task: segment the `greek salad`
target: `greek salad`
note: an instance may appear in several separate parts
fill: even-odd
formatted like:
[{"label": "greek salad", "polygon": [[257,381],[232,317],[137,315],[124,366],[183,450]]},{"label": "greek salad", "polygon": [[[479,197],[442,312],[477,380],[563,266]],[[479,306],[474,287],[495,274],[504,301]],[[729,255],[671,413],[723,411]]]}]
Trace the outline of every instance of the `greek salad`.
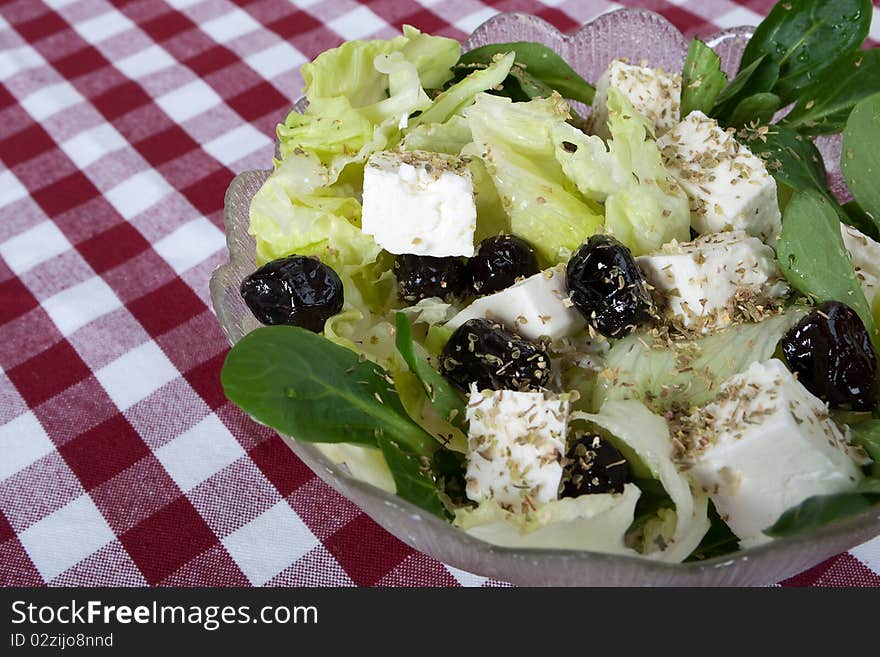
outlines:
[{"label": "greek salad", "polygon": [[[663,71],[648,63],[614,59],[598,80],[586,81],[546,45],[524,42],[491,44],[463,53],[459,42],[407,27],[393,40],[348,41],[301,67],[308,107],[289,114],[277,130],[280,147],[273,171],[251,202],[250,223],[259,267],[241,283],[242,298],[262,325],[234,345],[221,372],[226,396],[259,422],[318,447],[350,475],[387,490],[486,542],[506,546],[590,550],[679,563],[727,554],[854,514],[880,502],[880,425],[877,353],[880,337],[880,50],[863,48],[872,14],[870,1],[789,0],[776,5],[750,38],[737,73],[728,79],[715,52],[698,38],[692,41],[681,71]],[[814,138],[842,133],[841,170],[854,200],[843,205],[831,191]]]}]

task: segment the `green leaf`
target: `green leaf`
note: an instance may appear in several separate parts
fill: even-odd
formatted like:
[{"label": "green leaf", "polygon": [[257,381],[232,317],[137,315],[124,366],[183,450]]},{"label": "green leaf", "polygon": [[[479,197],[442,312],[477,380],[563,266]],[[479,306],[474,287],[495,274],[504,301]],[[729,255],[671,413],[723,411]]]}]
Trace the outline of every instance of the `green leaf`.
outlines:
[{"label": "green leaf", "polygon": [[698,110],[708,114],[714,105],[719,95],[727,83],[727,77],[720,67],[720,57],[701,40],[694,38],[690,45],[685,62],[682,75],[681,116],[685,117],[693,111]]},{"label": "green leaf", "polygon": [[771,92],[778,78],[779,68],[772,60],[762,57],[744,69],[739,72],[721,93],[710,115],[725,125],[735,110],[743,100],[755,94]]},{"label": "green leaf", "polygon": [[810,136],[838,133],[842,131],[853,108],[858,102],[880,91],[880,49],[864,51],[859,50],[850,54],[823,73],[821,77],[800,92],[800,100],[781,123],[797,130],[802,134]]},{"label": "green leaf", "polygon": [[444,123],[459,111],[473,102],[475,97],[482,92],[492,89],[503,82],[507,77],[514,60],[514,55],[506,55],[491,63],[485,68],[473,71],[468,76],[441,92],[427,109],[410,123],[411,127],[432,123]]},{"label": "green leaf", "polygon": [[856,515],[876,505],[880,500],[876,493],[867,493],[851,492],[811,497],[795,507],[784,512],[776,522],[769,528],[764,530],[765,534],[777,538],[793,535],[806,530],[816,529],[826,524],[844,519],[851,516]]},{"label": "green leaf", "polygon": [[412,452],[406,446],[383,434],[377,437],[377,443],[383,454],[393,475],[396,487],[396,494],[402,498],[442,518],[447,518],[451,517],[442,501],[439,491],[435,484],[431,470],[429,458]]},{"label": "green leaf", "polygon": [[[746,86],[764,62],[767,56],[763,55],[744,68],[740,67],[740,70],[721,92],[716,100],[712,116],[716,115],[716,109],[731,102],[735,98],[741,95]],[[768,75],[765,71],[763,75],[758,76],[763,79]],[[774,79],[765,90],[769,90],[772,86]],[[774,67],[769,67],[770,74],[774,69]],[[767,86],[763,83],[757,86]]]},{"label": "green leaf", "polygon": [[872,16],[872,3],[868,0],[790,0],[777,3],[757,28],[748,43],[741,62],[741,70],[763,55],[779,67],[779,78],[773,89],[785,104],[797,99],[802,88],[808,85],[824,71],[834,66],[839,59],[846,56],[861,45],[868,33]]},{"label": "green leaf", "polygon": [[774,94],[767,92],[761,92],[744,98],[739,102],[727,121],[727,125],[739,128],[748,125],[756,126],[769,124],[775,113],[780,108],[780,98]]},{"label": "green leaf", "polygon": [[710,528],[697,548],[686,561],[693,561],[704,560],[732,553],[739,549],[739,541],[737,537],[719,515],[713,503],[709,501],[708,514],[710,522]]},{"label": "green leaf", "polygon": [[858,204],[865,213],[872,218],[876,228],[880,230],[880,188],[877,184],[877,179],[880,172],[880,94],[876,94],[859,102],[848,118],[843,135],[843,153],[841,161],[841,167],[848,186]]},{"label": "green leaf", "polygon": [[559,55],[543,44],[532,42],[491,43],[464,53],[459,60],[459,64],[489,63],[495,55],[513,52],[516,58],[516,63],[526,70],[528,74],[559,93],[564,97],[581,102],[588,105],[592,103],[595,92],[595,88],[574,71]]},{"label": "green leaf", "polygon": [[428,398],[440,416],[462,431],[467,432],[465,417],[465,403],[463,398],[433,366],[425,359],[416,354],[410,325],[409,321],[404,313],[398,312],[396,316],[396,346],[411,372],[419,379]]},{"label": "green leaf", "polygon": [[768,170],[778,183],[796,191],[815,189],[828,198],[832,198],[827,182],[827,176],[823,160],[818,150],[813,143],[790,128],[779,125],[772,125],[753,130],[746,129],[737,135],[748,145],[750,150],[764,160]]},{"label": "green leaf", "polygon": [[851,201],[840,207],[843,212],[841,220],[848,225],[853,226],[872,239],[876,241],[880,241],[880,227],[874,221],[873,217],[860,208],[856,201]]},{"label": "green leaf", "polygon": [[869,420],[856,424],[850,425],[852,436],[852,442],[863,447],[868,454],[873,459],[872,474],[876,477],[880,477],[880,420]]},{"label": "green leaf", "polygon": [[676,341],[667,347],[665,342],[644,334],[634,334],[615,342],[606,357],[606,369],[599,374],[593,405],[597,407],[606,401],[626,399],[640,399],[653,410],[661,413],[673,407],[688,407],[706,404],[714,399],[722,381],[748,368],[752,363],[766,360],[772,357],[780,340],[786,331],[807,313],[804,308],[795,306],[782,315],[770,317],[758,323],[745,323],[695,339]]},{"label": "green leaf", "polygon": [[777,254],[782,271],[792,286],[802,293],[820,302],[835,300],[846,304],[853,308],[863,321],[876,346],[880,344],[872,313],[841,237],[839,216],[834,204],[816,190],[804,190],[796,193],[784,211],[782,234],[777,246]]},{"label": "green leaf", "polygon": [[226,396],[255,420],[297,440],[309,442],[347,442],[377,447],[377,438],[383,436],[418,454],[429,455],[437,448],[437,442],[408,416],[386,372],[370,361],[360,362],[357,354],[305,329],[288,326],[260,327],[243,338],[229,352],[221,372],[221,380]]}]

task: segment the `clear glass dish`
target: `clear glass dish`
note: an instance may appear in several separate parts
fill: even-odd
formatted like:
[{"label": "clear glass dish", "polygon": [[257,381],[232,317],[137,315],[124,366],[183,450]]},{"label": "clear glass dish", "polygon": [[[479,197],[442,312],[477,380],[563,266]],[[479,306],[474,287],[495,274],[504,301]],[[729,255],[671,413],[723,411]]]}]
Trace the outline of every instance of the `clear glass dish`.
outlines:
[{"label": "clear glass dish", "polygon": [[[770,584],[795,574],[880,534],[880,509],[873,509],[839,523],[720,558],[685,564],[664,564],[635,558],[582,551],[503,548],[484,543],[391,494],[349,476],[312,445],[282,436],[287,445],[324,481],[361,508],[382,527],[412,547],[457,568],[520,585],[565,586],[745,586]],[[689,41],[663,17],[650,11],[624,9],[602,15],[573,34],[565,36],[541,18],[515,13],[497,15],[476,29],[464,45],[465,51],[487,43],[525,40],[542,42],[555,50],[586,79],[596,81],[612,58],[621,57],[674,71],[681,70]],[[250,201],[271,171],[246,171],[234,179],[225,196],[225,225],[230,261],[216,270],[210,284],[212,302],[222,328],[232,344],[259,325],[238,294],[241,280],[256,268],[254,239],[247,234]],[[717,51],[728,74],[735,71],[752,28],[744,27],[721,31],[705,39]],[[839,138],[818,141],[836,192],[846,194],[837,171],[840,154]]]}]

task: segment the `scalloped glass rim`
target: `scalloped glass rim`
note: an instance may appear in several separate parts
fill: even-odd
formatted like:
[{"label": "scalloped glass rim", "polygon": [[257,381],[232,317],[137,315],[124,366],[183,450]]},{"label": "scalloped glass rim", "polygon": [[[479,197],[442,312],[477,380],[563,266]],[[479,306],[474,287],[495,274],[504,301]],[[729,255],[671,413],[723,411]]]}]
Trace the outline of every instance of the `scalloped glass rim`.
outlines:
[{"label": "scalloped glass rim", "polygon": [[[326,483],[353,502],[389,532],[416,549],[463,570],[521,585],[580,586],[645,585],[716,586],[770,584],[795,574],[880,534],[880,511],[874,509],[835,524],[726,556],[695,563],[665,564],[629,557],[572,550],[516,549],[496,547],[476,539],[399,498],[349,476],[312,445],[281,436],[289,447]],[[541,18],[519,13],[498,14],[477,28],[462,46],[467,50],[490,42],[535,40],[554,48],[584,77],[595,81],[612,57],[625,57],[673,70],[681,69],[689,41],[664,17],[647,10],[623,9],[601,15],[571,35],[564,35]],[[222,329],[232,344],[259,325],[238,295],[241,279],[256,268],[253,238],[247,234],[249,202],[271,171],[247,171],[234,178],[225,196],[225,222],[229,261],[214,272],[210,285],[212,302]],[[735,69],[753,27],[741,27],[715,33],[705,39],[718,52],[728,73]],[[827,139],[819,144],[832,175],[839,157],[839,143]],[[295,107],[304,107],[302,98]]]}]

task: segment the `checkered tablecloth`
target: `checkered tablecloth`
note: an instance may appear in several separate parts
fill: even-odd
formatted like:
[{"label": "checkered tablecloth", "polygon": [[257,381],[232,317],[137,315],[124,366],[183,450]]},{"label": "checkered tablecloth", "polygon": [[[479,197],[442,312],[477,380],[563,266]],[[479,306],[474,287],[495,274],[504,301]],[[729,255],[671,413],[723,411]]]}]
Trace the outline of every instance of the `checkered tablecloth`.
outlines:
[{"label": "checkered tablecloth", "polygon": [[[236,173],[269,165],[275,126],[300,92],[299,65],[344,39],[390,36],[404,21],[430,32],[461,38],[499,10],[531,11],[566,31],[619,4],[600,1],[352,0],[134,0],[0,0],[0,475],[0,585],[467,585],[498,584],[444,565],[405,546],[320,481],[269,430],[257,426],[224,399],[218,375],[228,347],[208,303],[208,278],[226,256],[221,216],[225,189]],[[772,2],[633,1],[660,12],[686,32],[707,34],[721,27],[757,23]],[[796,584],[880,586],[880,540],[876,540],[786,582]]]}]

